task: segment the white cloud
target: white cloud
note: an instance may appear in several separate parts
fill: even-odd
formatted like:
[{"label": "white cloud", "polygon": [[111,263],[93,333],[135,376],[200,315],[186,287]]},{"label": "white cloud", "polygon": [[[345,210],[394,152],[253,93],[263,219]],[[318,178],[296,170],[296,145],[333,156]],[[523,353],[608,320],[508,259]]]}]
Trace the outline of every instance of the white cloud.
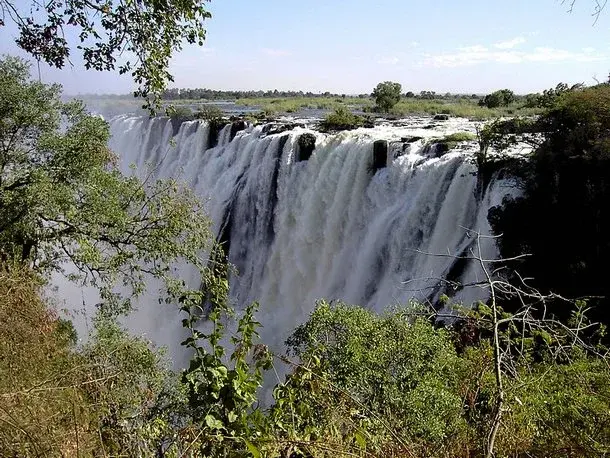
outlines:
[{"label": "white cloud", "polygon": [[467,53],[483,53],[488,51],[488,48],[485,47],[480,45],[473,45],[475,46],[471,46],[458,48],[460,52]]},{"label": "white cloud", "polygon": [[383,65],[394,65],[398,64],[399,60],[397,57],[393,56],[389,56],[387,57],[383,57],[378,60],[377,63]]},{"label": "white cloud", "polygon": [[524,56],[525,60],[539,62],[555,62],[560,61],[583,62],[589,62],[598,61],[606,59],[606,56],[592,52],[587,52],[581,53],[547,47],[539,47],[534,49],[534,51]]},{"label": "white cloud", "polygon": [[492,62],[508,64],[516,64],[524,62],[545,62],[549,63],[554,62],[587,62],[600,61],[608,58],[608,56],[599,53],[592,49],[588,49],[581,51],[572,51],[547,47],[539,47],[525,51],[509,49],[501,49],[491,50],[483,46],[478,45],[459,48],[454,52],[432,55],[425,55],[421,65],[431,67],[452,67],[469,66]]},{"label": "white cloud", "polygon": [[276,57],[281,57],[290,56],[291,52],[284,50],[280,49],[265,48],[261,49],[261,52],[269,56]]},{"label": "white cloud", "polygon": [[420,43],[416,41],[411,41],[409,44],[410,47],[413,48],[419,47]]},{"label": "white cloud", "polygon": [[525,38],[521,37],[517,37],[513,39],[501,42],[494,44],[494,47],[500,49],[512,49],[526,42]]}]

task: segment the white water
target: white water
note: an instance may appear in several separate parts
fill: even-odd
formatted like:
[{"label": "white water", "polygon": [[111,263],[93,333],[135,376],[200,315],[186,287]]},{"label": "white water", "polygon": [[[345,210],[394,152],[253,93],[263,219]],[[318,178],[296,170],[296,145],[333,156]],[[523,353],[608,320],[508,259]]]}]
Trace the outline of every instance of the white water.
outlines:
[{"label": "white water", "polygon": [[[474,124],[461,120],[451,120],[434,129],[423,129],[430,119],[414,119],[402,127],[384,126],[332,135],[316,133],[316,148],[309,161],[295,162],[296,141],[301,133],[314,132],[300,127],[282,134],[264,136],[261,127],[250,127],[230,141],[230,125],[219,134],[219,146],[208,149],[208,127],[196,121],[183,123],[175,135],[168,119],[148,119],[123,115],[111,120],[111,147],[120,155],[125,172],[133,162],[142,175],[151,164],[157,177],[181,177],[205,200],[217,233],[230,214],[230,261],[238,268],[239,276],[232,279],[232,296],[238,307],[256,300],[260,302],[259,319],[263,325],[261,337],[278,350],[292,329],[307,318],[318,298],[338,299],[380,310],[397,303],[406,303],[412,298],[426,299],[439,293],[439,279],[445,278],[457,260],[440,254],[461,255],[473,244],[464,227],[488,233],[487,212],[490,206],[497,205],[511,189],[502,181],[495,179],[485,192],[477,192],[477,180],[471,158],[476,146],[472,144],[461,150],[454,150],[440,158],[431,157],[420,141],[411,145],[404,154],[389,161],[388,167],[374,172],[370,171],[374,140],[383,139],[391,141],[391,151],[402,149],[401,137],[418,136],[426,138],[464,130],[474,131]],[[134,332],[144,333],[159,344],[169,346],[173,359],[180,360],[180,318],[176,309],[147,298],[128,323]],[[473,283],[482,277],[475,262],[462,269],[461,282]],[[486,296],[484,291],[470,288],[457,292],[457,298],[468,302]],[[498,256],[493,241],[483,243],[483,256],[490,259]],[[195,285],[198,280],[185,271],[186,279]]]}]

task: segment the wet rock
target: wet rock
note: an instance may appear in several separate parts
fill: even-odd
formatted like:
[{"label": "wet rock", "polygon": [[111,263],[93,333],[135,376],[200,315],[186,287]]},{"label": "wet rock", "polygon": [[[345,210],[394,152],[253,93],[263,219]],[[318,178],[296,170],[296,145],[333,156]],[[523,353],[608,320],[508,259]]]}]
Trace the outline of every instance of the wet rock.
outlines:
[{"label": "wet rock", "polygon": [[279,123],[270,123],[263,126],[262,133],[265,135],[271,135],[278,134],[295,129],[297,127],[304,127],[304,124],[290,123]]},{"label": "wet rock", "polygon": [[219,119],[214,119],[209,122],[208,143],[208,148],[212,148],[218,145],[219,135],[221,130],[227,125],[226,121]]},{"label": "wet rock", "polygon": [[433,118],[433,120],[440,121],[446,121],[450,119],[449,115],[445,114],[436,114]]},{"label": "wet rock", "polygon": [[413,143],[419,141],[423,139],[423,137],[414,136],[412,137],[403,137],[401,138],[401,142],[406,143]]},{"label": "wet rock", "polygon": [[245,130],[247,126],[247,122],[246,121],[242,119],[237,119],[239,120],[233,120],[231,126],[230,136],[230,140],[233,140],[238,132],[242,130]]},{"label": "wet rock", "polygon": [[388,142],[385,140],[376,140],[373,145],[373,164],[372,166],[374,171],[387,167],[388,155]]},{"label": "wet rock", "polygon": [[304,161],[308,160],[315,149],[316,140],[316,136],[311,133],[305,133],[300,135],[297,142],[296,160],[297,162]]}]

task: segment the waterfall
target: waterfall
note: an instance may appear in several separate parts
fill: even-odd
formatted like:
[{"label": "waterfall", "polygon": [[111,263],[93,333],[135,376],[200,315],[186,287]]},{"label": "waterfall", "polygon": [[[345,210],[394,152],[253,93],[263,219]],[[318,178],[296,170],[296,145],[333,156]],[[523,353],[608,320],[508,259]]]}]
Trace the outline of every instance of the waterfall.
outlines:
[{"label": "waterfall", "polygon": [[[427,299],[446,291],[441,280],[451,277],[471,284],[483,278],[477,263],[463,263],[448,255],[466,254],[475,240],[464,228],[490,233],[486,217],[489,207],[498,205],[511,188],[506,182],[495,178],[485,190],[480,190],[472,157],[478,147],[473,141],[439,156],[424,140],[463,130],[474,132],[475,124],[457,118],[429,128],[430,118],[415,118],[399,126],[387,125],[330,135],[316,132],[302,125],[281,133],[267,134],[269,127],[251,125],[238,132],[230,124],[219,132],[217,145],[209,148],[209,128],[205,122],[196,121],[173,124],[168,118],[147,118],[122,115],[111,119],[111,147],[120,157],[125,172],[133,173],[128,166],[135,164],[139,174],[151,173],[159,177],[176,177],[187,182],[204,201],[215,230],[229,246],[229,259],[239,273],[231,278],[231,296],[238,308],[255,300],[260,302],[259,319],[263,325],[261,335],[265,341],[279,347],[294,327],[305,320],[319,298],[340,299],[380,311],[393,304],[408,302],[412,298]],[[179,330],[179,319],[172,310],[152,311],[153,304],[142,307],[131,320],[136,329],[165,344],[176,345],[168,335]],[[298,138],[305,133],[316,135],[316,147],[310,159],[302,161],[297,160]],[[373,166],[373,143],[380,138],[389,142],[387,166],[376,170]],[[468,302],[486,296],[483,290],[470,288],[455,292],[456,299]],[[487,259],[498,256],[492,240],[483,240],[483,254]]]}]

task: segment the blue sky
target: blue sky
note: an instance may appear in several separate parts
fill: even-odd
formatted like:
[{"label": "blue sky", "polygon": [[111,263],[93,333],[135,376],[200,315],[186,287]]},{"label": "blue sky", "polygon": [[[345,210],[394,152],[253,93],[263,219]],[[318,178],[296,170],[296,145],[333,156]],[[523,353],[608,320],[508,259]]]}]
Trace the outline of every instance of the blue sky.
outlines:
[{"label": "blue sky", "polygon": [[[591,14],[594,9],[594,0],[577,0],[574,11],[568,14],[568,6],[557,0],[378,0],[374,2],[359,0],[261,0],[214,0],[208,5],[214,17],[207,22],[208,39],[204,48],[189,47],[174,57],[171,68],[177,87],[206,87],[216,89],[286,89],[354,93],[369,92],[379,81],[390,80],[401,82],[404,90],[479,93],[509,87],[520,93],[538,91],[561,82],[593,84],[595,78],[605,80],[610,70],[610,6],[595,23]],[[43,79],[62,83],[67,93],[114,93],[131,91],[133,85],[129,78],[110,73],[87,72],[76,66],[60,72],[43,67]],[[13,29],[1,30],[0,52],[15,52],[15,47],[4,38],[15,34]]]}]

